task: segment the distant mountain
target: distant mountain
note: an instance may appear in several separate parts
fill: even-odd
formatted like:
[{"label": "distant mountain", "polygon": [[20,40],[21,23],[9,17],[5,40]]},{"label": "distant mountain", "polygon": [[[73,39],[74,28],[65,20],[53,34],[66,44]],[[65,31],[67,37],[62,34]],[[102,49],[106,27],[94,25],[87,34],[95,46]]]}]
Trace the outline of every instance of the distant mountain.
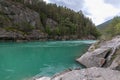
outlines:
[{"label": "distant mountain", "polygon": [[111,19],[97,26],[98,29],[101,30],[105,28],[111,23],[113,19]]},{"label": "distant mountain", "polygon": [[103,35],[107,38],[109,39],[117,35],[120,35],[120,16],[118,16],[114,17],[114,18],[103,23],[97,26],[97,27],[102,34]]}]

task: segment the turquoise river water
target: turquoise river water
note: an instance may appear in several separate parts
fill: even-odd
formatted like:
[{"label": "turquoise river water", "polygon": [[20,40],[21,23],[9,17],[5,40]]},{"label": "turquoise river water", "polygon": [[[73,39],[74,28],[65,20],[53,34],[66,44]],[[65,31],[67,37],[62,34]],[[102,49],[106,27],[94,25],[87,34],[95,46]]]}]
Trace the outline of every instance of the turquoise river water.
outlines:
[{"label": "turquoise river water", "polygon": [[82,67],[81,65],[76,62],[75,61],[76,57],[77,58],[85,52],[90,44],[96,41],[84,40],[86,41],[56,41],[38,42],[26,42],[22,43],[8,42],[0,42],[0,80],[30,80],[28,79],[36,75],[49,76],[51,76],[56,73],[60,72],[64,70],[68,70],[66,69],[71,68],[73,69],[78,67]]}]

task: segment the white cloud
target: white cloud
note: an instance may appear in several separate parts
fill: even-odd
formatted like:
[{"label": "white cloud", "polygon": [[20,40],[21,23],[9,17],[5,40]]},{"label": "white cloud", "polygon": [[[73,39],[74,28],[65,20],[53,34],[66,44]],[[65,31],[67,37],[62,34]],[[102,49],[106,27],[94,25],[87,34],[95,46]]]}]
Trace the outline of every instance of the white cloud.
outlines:
[{"label": "white cloud", "polygon": [[50,3],[50,1],[48,0],[42,0],[46,2],[46,3]]},{"label": "white cloud", "polygon": [[120,10],[116,8],[109,4],[104,3],[104,0],[85,0],[85,4],[84,7],[85,5],[84,9],[87,9],[90,14],[91,12],[91,15],[86,15],[91,18],[92,18],[93,22],[97,25],[105,21],[106,18],[116,16],[120,11]]},{"label": "white cloud", "polygon": [[117,8],[120,8],[120,0],[104,0],[105,3],[108,3],[112,5]]},{"label": "white cloud", "polygon": [[[116,7],[113,5],[109,3],[106,3],[105,0],[43,0],[46,1],[48,3],[57,3],[55,4],[65,6],[72,9],[76,11],[82,10],[83,12],[86,16],[91,18],[93,22],[97,25],[102,23],[107,20],[110,19],[119,14],[120,16],[120,9],[117,7]],[[114,3],[114,0],[110,0],[113,1]],[[118,4],[120,4],[119,2]]]},{"label": "white cloud", "polygon": [[81,10],[81,9],[83,6],[84,0],[43,0],[46,1],[48,3],[56,3],[56,4],[61,6],[65,6],[73,10],[77,11]]}]

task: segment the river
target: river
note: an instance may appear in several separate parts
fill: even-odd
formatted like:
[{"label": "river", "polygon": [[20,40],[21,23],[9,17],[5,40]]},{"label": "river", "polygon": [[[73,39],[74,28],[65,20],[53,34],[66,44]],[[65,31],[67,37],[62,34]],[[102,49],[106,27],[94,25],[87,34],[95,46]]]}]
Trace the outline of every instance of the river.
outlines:
[{"label": "river", "polygon": [[82,66],[76,62],[75,61],[76,57],[77,58],[85,52],[91,43],[93,43],[96,41],[87,40],[83,40],[81,41],[55,41],[37,42],[25,42],[21,43],[13,42],[0,42],[0,80],[27,80],[32,77],[38,75],[47,76],[51,76],[56,73],[60,72],[69,68],[74,69],[79,67],[82,68]]}]

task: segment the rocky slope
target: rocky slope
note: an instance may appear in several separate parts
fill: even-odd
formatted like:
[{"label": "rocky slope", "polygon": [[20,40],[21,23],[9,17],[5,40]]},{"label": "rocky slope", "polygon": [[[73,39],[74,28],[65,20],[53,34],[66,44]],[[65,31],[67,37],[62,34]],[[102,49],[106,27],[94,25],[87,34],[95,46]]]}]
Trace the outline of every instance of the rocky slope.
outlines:
[{"label": "rocky slope", "polygon": [[52,77],[45,77],[35,78],[35,80],[120,80],[120,36],[116,36],[118,37],[114,37],[112,40],[108,41],[100,42],[99,41],[91,45],[87,52],[84,54],[79,58],[76,60],[81,64],[87,67],[84,69],[68,70],[61,73],[59,73],[55,75]]},{"label": "rocky slope", "polygon": [[[53,4],[47,4],[42,0],[38,1],[40,0],[0,0],[0,40],[12,40],[16,41],[25,40],[46,40],[50,39],[55,40],[61,40],[80,39],[96,39],[98,34],[97,35],[97,30],[93,23],[81,13],[77,13],[72,10],[62,7],[57,7],[57,5]],[[74,16],[72,17],[67,14],[74,14]],[[84,24],[83,26],[84,28],[81,28],[81,24]],[[62,14],[64,12],[66,13]],[[89,28],[89,29],[87,28],[88,26]],[[82,29],[83,29],[85,30],[83,31]],[[78,17],[73,17],[76,16]],[[60,12],[61,10],[61,13]],[[78,22],[80,23],[77,23]]]},{"label": "rocky slope", "polygon": [[[119,53],[118,51],[118,53],[117,55],[116,53],[118,50],[119,52],[120,46],[120,36],[116,36],[118,37],[114,37],[112,40],[103,42],[97,45],[97,48],[94,43],[89,49],[88,52],[87,52],[79,58],[76,60],[85,66],[88,67],[109,67],[110,66],[112,62],[115,62],[113,61],[114,59],[117,60],[115,59],[116,57],[118,61],[118,58],[115,56],[118,55],[116,56],[120,56]],[[120,66],[118,62],[117,64]]]},{"label": "rocky slope", "polygon": [[74,70],[67,72],[64,73],[59,75],[56,75],[50,78],[48,77],[42,77],[38,79],[34,79],[37,80],[120,80],[120,72],[115,70],[107,69],[109,68],[100,68],[92,67],[94,68],[90,68],[79,70]]},{"label": "rocky slope", "polygon": [[40,15],[36,12],[30,9],[19,3],[14,2],[9,0],[1,0],[0,3],[0,40],[34,40],[34,39],[36,40],[43,39],[47,37],[47,34],[46,34],[41,31],[42,29],[40,18]]}]

